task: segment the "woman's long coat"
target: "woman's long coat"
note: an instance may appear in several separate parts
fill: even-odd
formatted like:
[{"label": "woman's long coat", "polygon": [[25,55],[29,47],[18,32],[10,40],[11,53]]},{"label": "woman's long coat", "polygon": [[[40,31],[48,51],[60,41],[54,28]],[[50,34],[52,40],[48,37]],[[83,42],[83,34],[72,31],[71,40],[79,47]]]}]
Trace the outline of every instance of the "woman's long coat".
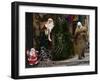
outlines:
[{"label": "woman's long coat", "polygon": [[82,52],[85,51],[86,46],[86,42],[88,38],[87,33],[87,27],[83,27],[79,28],[77,27],[75,31],[74,38],[75,36],[74,41],[74,50],[75,54],[78,54],[78,56],[81,56]]}]

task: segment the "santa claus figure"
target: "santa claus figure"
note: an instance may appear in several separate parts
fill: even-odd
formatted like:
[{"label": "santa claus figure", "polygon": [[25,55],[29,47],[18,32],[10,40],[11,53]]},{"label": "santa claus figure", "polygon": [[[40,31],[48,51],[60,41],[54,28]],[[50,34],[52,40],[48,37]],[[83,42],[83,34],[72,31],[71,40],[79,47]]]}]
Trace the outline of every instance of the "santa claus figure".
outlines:
[{"label": "santa claus figure", "polygon": [[46,28],[45,33],[47,36],[48,34],[48,40],[51,42],[52,41],[50,37],[50,34],[54,26],[54,23],[52,18],[48,18],[48,20],[45,25]]},{"label": "santa claus figure", "polygon": [[30,51],[28,50],[27,50],[28,62],[29,65],[34,65],[38,64],[38,54],[37,56],[38,51],[37,51],[33,48],[32,47]]}]

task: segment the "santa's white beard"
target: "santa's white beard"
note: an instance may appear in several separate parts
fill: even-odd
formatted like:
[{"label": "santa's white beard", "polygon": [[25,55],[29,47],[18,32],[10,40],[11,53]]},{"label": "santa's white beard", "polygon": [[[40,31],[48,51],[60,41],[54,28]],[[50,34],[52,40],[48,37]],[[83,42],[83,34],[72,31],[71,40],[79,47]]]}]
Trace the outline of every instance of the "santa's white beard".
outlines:
[{"label": "santa's white beard", "polygon": [[45,30],[45,34],[48,35],[48,40],[51,41],[50,34],[54,26],[54,23],[52,22],[50,23],[46,23],[45,26],[47,29]]},{"label": "santa's white beard", "polygon": [[45,33],[46,34],[48,35],[48,29],[50,32],[50,34],[54,26],[53,22],[50,23],[46,23],[45,26],[47,29]]}]

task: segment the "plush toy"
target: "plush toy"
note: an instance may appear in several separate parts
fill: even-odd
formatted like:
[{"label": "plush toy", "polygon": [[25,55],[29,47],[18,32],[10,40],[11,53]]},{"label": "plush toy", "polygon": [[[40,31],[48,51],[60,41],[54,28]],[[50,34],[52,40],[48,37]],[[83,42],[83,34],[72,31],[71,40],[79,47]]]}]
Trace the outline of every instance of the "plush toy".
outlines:
[{"label": "plush toy", "polygon": [[27,50],[28,62],[29,65],[35,65],[39,63],[38,58],[38,54],[37,56],[38,51],[37,51],[33,48],[32,47],[30,51],[28,50]]}]

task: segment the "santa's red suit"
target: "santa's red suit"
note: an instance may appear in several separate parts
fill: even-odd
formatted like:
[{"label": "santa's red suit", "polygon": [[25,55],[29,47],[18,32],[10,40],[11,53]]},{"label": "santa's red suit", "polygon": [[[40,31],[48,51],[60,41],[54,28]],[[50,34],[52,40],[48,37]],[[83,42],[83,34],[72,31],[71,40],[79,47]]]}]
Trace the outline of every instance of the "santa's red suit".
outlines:
[{"label": "santa's red suit", "polygon": [[38,56],[35,50],[31,50],[28,56],[28,64],[30,65],[34,65],[38,64]]}]

